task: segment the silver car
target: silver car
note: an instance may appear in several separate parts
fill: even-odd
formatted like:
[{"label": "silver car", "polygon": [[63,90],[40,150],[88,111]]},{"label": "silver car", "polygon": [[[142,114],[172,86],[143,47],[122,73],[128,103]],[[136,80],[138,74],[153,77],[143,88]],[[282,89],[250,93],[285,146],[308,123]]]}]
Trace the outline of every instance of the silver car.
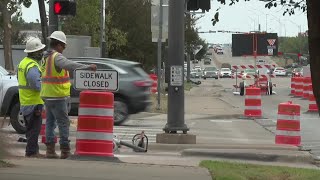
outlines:
[{"label": "silver car", "polygon": [[216,67],[212,66],[210,67],[206,67],[204,68],[202,78],[204,79],[209,78],[213,78],[218,79],[219,75],[218,70]]}]

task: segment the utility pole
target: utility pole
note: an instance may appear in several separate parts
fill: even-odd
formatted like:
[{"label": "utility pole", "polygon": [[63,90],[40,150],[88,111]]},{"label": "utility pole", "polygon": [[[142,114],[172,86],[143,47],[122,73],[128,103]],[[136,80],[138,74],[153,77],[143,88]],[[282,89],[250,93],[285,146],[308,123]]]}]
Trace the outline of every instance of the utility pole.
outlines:
[{"label": "utility pole", "polygon": [[53,33],[53,32],[58,30],[58,16],[54,14],[54,0],[49,0],[49,34]]},{"label": "utility pole", "polygon": [[182,131],[185,135],[189,129],[185,123],[184,116],[184,79],[183,75],[184,53],[184,44],[185,36],[184,25],[185,27],[184,20],[185,4],[185,0],[169,0],[169,27],[168,38],[169,42],[168,57],[168,61],[170,69],[170,79],[168,89],[168,108],[167,123],[163,129],[167,133],[171,133],[175,134],[179,131]]},{"label": "utility pole", "polygon": [[107,53],[106,38],[105,31],[106,27],[105,27],[106,25],[105,20],[106,22],[106,17],[105,13],[106,7],[106,0],[101,0],[101,15],[100,30],[101,46],[100,44],[101,56],[103,58],[107,57]]},{"label": "utility pole", "polygon": [[161,106],[160,102],[161,94],[161,81],[162,77],[161,72],[161,67],[162,49],[162,40],[163,22],[163,0],[160,0],[159,13],[159,27],[158,44],[157,61],[157,75],[158,79],[157,86],[157,93],[158,91],[157,98],[157,109],[159,110]]},{"label": "utility pole", "polygon": [[[190,65],[191,67],[190,61],[192,49],[190,45],[191,44],[188,44],[187,51],[187,82],[190,82],[190,68],[191,70]],[[187,15],[188,24],[187,22],[187,30],[190,31],[191,31],[191,16],[189,12]]]},{"label": "utility pole", "polygon": [[48,48],[48,43],[47,39],[48,35],[48,30],[47,19],[45,6],[45,2],[42,0],[38,0],[39,14],[40,14],[41,26],[42,33],[43,43],[47,45]]}]

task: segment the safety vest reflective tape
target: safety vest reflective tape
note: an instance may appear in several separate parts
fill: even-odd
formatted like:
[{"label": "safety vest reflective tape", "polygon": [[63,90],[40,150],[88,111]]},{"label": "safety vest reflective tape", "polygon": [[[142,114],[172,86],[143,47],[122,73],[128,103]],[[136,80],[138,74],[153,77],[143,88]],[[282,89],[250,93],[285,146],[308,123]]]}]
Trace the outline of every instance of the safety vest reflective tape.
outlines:
[{"label": "safety vest reflective tape", "polygon": [[43,104],[43,100],[40,97],[40,91],[36,90],[30,86],[28,81],[27,80],[27,74],[30,69],[34,67],[37,67],[40,74],[40,67],[38,63],[34,60],[30,58],[26,57],[19,63],[18,68],[18,80],[19,96],[19,100],[21,105],[23,106],[32,105]]},{"label": "safety vest reflective tape", "polygon": [[67,70],[63,69],[59,73],[56,69],[55,64],[55,59],[59,52],[55,52],[45,59],[44,63],[42,65],[43,72],[42,73],[42,82],[41,97],[65,97],[70,96],[70,87],[71,85],[69,80],[69,74]]},{"label": "safety vest reflective tape", "polygon": [[100,108],[94,107],[96,108],[91,108],[85,107],[87,108],[80,107],[79,109],[78,116],[112,116],[113,118],[114,110],[115,109],[105,108]]},{"label": "safety vest reflective tape", "polygon": [[300,115],[286,115],[278,114],[277,119],[280,120],[278,119],[285,120],[294,120],[299,121],[300,119]]},{"label": "safety vest reflective tape", "polygon": [[245,99],[261,99],[261,95],[247,95],[246,94]]},{"label": "safety vest reflective tape", "polygon": [[261,106],[245,106],[245,109],[248,110],[261,110]]},{"label": "safety vest reflective tape", "polygon": [[90,132],[78,131],[76,135],[76,139],[79,140],[100,140],[113,141],[113,133],[101,132]]},{"label": "safety vest reflective tape", "polygon": [[300,136],[300,131],[288,131],[280,130],[276,130],[276,135],[289,136]]}]

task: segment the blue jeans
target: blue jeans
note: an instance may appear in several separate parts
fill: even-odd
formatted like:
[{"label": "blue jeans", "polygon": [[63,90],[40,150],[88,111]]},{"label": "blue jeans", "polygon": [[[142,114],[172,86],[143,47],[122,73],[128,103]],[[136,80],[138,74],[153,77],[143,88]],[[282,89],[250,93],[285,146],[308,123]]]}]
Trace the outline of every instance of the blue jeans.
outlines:
[{"label": "blue jeans", "polygon": [[60,139],[59,143],[61,144],[59,145],[69,145],[69,134],[70,122],[68,114],[68,104],[69,100],[63,99],[61,100],[45,100],[46,118],[46,143],[50,143],[48,144],[54,143],[54,139],[55,133],[54,131],[56,127],[56,123],[58,126]]},{"label": "blue jeans", "polygon": [[42,121],[41,113],[42,111],[43,105],[35,105],[32,112],[24,117],[24,119],[26,123],[26,130],[27,128],[26,134],[27,142],[26,151],[26,155],[28,156],[36,154],[39,152],[38,138],[40,133]]}]

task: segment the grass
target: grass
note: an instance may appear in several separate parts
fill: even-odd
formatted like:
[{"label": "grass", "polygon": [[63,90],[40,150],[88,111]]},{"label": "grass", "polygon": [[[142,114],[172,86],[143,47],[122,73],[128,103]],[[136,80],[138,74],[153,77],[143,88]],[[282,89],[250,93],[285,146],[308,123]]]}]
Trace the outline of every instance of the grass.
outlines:
[{"label": "grass", "polygon": [[276,166],[257,165],[240,163],[236,163],[220,161],[213,161],[205,160],[200,163],[200,167],[206,167],[210,172],[213,180],[313,180],[320,179],[320,171],[315,169],[310,169],[296,168]]},{"label": "grass", "polygon": [[184,84],[184,89],[185,91],[189,91],[194,87],[196,86],[190,82],[185,81]]}]

